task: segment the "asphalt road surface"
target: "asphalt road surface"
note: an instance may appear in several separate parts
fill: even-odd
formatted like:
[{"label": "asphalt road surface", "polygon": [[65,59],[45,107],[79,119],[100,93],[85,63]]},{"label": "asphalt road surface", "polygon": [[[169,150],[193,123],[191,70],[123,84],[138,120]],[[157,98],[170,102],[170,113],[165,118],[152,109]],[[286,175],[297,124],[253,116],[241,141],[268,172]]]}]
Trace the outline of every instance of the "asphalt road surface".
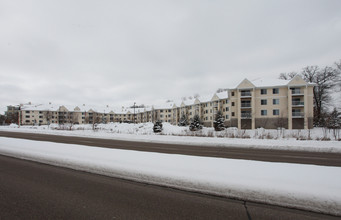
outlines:
[{"label": "asphalt road surface", "polygon": [[251,203],[183,191],[113,178],[38,163],[4,156],[0,156],[0,219],[103,219],[192,219],[231,219],[235,220],[242,219],[248,220],[253,219],[297,219],[301,220],[324,219],[340,219],[332,216],[262,204]]},{"label": "asphalt road surface", "polygon": [[302,152],[298,151],[274,150],[252,149],[243,148],[202,146],[181,145],[158,143],[137,142],[131,141],[124,141],[108,139],[91,138],[67,136],[25,133],[0,131],[0,136],[43,141],[48,141],[62,143],[78,144],[82,145],[131,150],[176,154],[213,157],[253,160],[275,162],[297,163],[304,164],[310,164],[330,166],[341,166],[341,154],[337,153]]}]

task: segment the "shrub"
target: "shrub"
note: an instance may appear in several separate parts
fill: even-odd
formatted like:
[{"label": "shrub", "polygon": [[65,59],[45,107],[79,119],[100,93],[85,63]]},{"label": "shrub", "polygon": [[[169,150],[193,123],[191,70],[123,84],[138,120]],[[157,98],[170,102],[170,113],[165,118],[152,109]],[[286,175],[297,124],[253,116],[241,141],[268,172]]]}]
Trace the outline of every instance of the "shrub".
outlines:
[{"label": "shrub", "polygon": [[153,129],[154,133],[158,133],[162,131],[162,128],[163,126],[161,121],[156,121],[154,124]]}]

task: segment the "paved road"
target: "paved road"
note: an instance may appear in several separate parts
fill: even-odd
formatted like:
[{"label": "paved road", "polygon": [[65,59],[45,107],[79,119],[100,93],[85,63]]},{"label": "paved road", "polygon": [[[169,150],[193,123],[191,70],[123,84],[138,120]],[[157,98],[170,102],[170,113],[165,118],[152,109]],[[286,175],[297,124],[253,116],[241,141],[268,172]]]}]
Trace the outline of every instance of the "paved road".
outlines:
[{"label": "paved road", "polygon": [[298,219],[302,220],[323,219],[339,219],[332,216],[266,205],[233,200],[177,190],[97,175],[13,158],[0,155],[0,219],[120,219],[226,219],[243,219],[247,220],[254,219]]},{"label": "paved road", "polygon": [[48,141],[62,143],[78,144],[92,146],[97,146],[101,147],[123,149],[165,153],[189,155],[228,158],[254,160],[276,162],[298,163],[305,164],[310,164],[330,166],[341,166],[341,154],[329,153],[305,152],[277,150],[270,150],[254,149],[217,147],[180,145],[155,143],[113,140],[93,138],[51,135],[26,133],[8,132],[0,131],[0,136],[8,137],[21,138],[33,140]]}]

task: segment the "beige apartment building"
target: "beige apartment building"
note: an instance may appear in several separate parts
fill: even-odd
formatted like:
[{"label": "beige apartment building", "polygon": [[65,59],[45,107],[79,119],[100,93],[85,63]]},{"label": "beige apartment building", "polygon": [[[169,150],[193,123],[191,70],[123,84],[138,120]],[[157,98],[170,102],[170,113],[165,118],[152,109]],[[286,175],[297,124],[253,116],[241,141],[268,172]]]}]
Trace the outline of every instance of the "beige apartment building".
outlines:
[{"label": "beige apartment building", "polygon": [[[113,107],[108,105],[101,108],[84,105],[74,106],[58,106],[50,103],[47,105],[33,105],[31,103],[19,106],[19,123],[22,125],[28,125],[63,124],[67,123],[78,124],[111,123],[115,122],[126,123],[139,123],[160,121],[178,125],[181,117],[184,115],[189,123],[195,115],[199,116],[203,125],[207,127],[212,127],[218,110],[222,113],[227,127],[236,127],[240,129],[253,129],[262,127],[269,129],[275,129],[281,127],[289,129],[305,129],[312,128],[313,124],[313,90],[314,84],[306,83],[300,76],[296,76],[292,80],[266,79],[260,79],[252,81],[245,79],[235,88],[227,90],[226,92],[216,93],[212,96],[204,96],[178,102],[169,102],[162,105],[148,107],[138,108]],[[9,106],[12,110],[14,106]]]},{"label": "beige apartment building", "polygon": [[280,127],[291,129],[307,129],[313,127],[313,90],[314,84],[305,82],[299,75],[290,80],[275,80],[261,79],[250,82],[248,79],[243,80],[235,89],[230,89],[229,93],[231,105],[231,113],[230,126],[239,128],[240,129],[253,129],[262,127],[265,128],[274,129]]}]

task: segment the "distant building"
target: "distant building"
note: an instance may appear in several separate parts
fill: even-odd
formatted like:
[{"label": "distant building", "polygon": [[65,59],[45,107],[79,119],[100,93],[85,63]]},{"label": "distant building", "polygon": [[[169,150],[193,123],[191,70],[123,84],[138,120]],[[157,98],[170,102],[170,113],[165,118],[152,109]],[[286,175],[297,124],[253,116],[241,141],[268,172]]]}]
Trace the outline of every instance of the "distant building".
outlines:
[{"label": "distant building", "polygon": [[52,104],[44,105],[35,105],[31,103],[12,108],[8,108],[8,113],[13,114],[18,111],[20,125],[30,125],[35,124],[42,125],[54,123],[59,124],[71,123],[76,124],[86,124],[101,123],[120,122],[133,123],[154,122],[158,120],[177,125],[182,116],[186,117],[187,121],[192,120],[195,114],[199,116],[204,126],[208,127],[212,127],[217,112],[221,111],[225,119],[225,125],[231,127],[237,127],[240,129],[253,129],[261,127],[271,129],[281,127],[289,129],[305,129],[312,128],[313,124],[313,90],[314,84],[306,83],[299,75],[290,80],[276,80],[262,79],[251,81],[244,79],[237,87],[224,92],[216,93],[211,96],[198,97],[194,99],[176,102],[169,102],[163,105],[147,107],[148,106],[131,108],[105,106],[101,108],[84,105],[74,106],[57,106]]}]

